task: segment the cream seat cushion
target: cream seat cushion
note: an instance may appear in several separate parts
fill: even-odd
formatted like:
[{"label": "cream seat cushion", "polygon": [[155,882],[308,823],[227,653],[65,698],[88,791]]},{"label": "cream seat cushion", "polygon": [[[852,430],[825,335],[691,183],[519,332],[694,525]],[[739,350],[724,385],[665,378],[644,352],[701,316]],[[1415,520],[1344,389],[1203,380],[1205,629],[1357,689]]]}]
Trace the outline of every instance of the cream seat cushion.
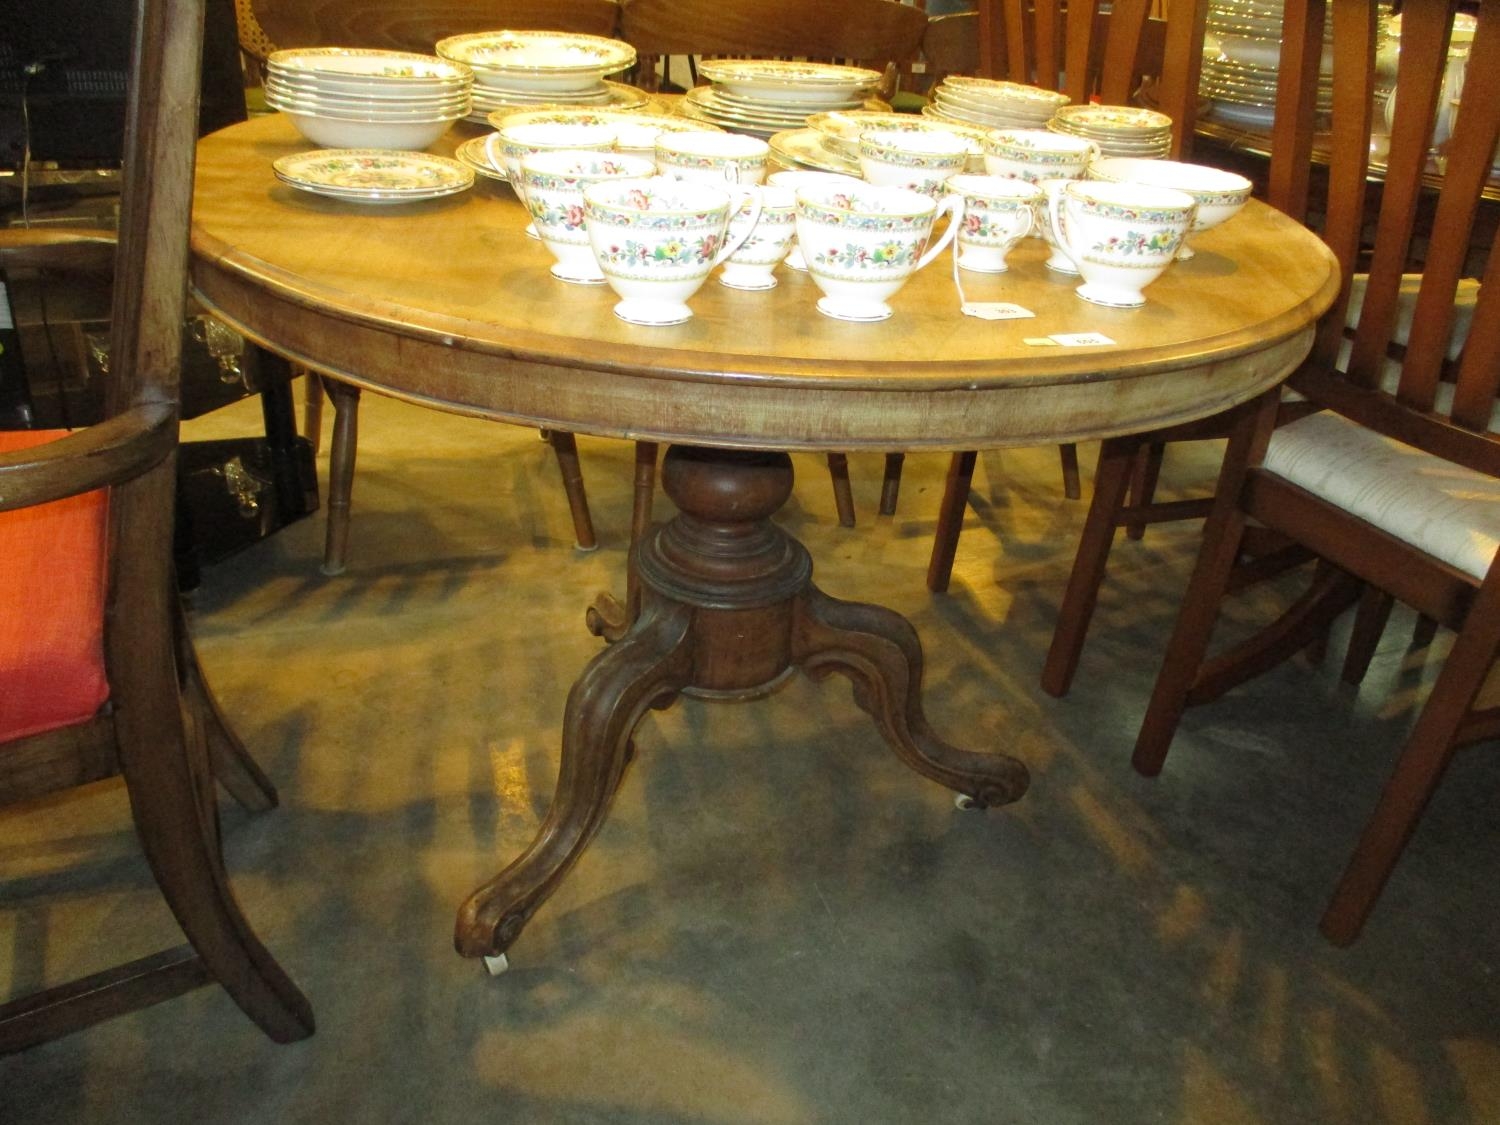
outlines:
[{"label": "cream seat cushion", "polygon": [[[1500,481],[1375,433],[1338,415],[1320,412],[1275,430],[1264,462],[1265,468],[1369,523],[1482,581],[1500,547]],[[1457,359],[1467,336],[1479,287],[1477,282],[1465,280],[1460,286],[1448,358]],[[1420,274],[1402,281],[1396,337],[1403,344],[1410,328]],[[1381,376],[1385,391],[1393,393],[1400,375],[1400,363],[1388,360]],[[1349,322],[1355,323],[1364,294],[1363,276],[1355,277]],[[1451,407],[1453,386],[1440,385],[1435,406],[1441,414]],[[1492,432],[1500,432],[1499,403],[1488,425]]]}]

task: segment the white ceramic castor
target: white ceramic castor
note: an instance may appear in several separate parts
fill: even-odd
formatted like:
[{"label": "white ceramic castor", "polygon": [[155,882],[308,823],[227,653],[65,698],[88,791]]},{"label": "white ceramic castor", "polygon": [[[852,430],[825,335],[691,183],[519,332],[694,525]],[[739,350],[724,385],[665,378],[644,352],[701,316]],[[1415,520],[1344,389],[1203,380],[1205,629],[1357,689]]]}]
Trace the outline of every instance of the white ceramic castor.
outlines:
[{"label": "white ceramic castor", "polygon": [[954,800],[955,808],[961,811],[972,811],[980,807],[970,795],[962,793],[956,793]]},{"label": "white ceramic castor", "polygon": [[499,976],[508,970],[509,964],[507,955],[503,952],[492,956],[488,955],[483,957],[484,966],[490,976]]}]

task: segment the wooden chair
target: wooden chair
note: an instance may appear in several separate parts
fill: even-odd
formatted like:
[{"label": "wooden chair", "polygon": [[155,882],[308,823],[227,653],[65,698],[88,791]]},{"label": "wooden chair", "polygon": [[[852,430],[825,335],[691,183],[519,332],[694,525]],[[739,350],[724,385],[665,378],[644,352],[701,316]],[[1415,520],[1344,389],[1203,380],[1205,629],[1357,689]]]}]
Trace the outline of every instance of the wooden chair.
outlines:
[{"label": "wooden chair", "polygon": [[[616,29],[619,7],[615,0],[444,0],[416,4],[399,0],[236,0],[242,51],[258,64],[279,47],[354,46],[430,53],[437,40],[449,35],[500,29],[543,29],[612,36]],[[334,405],[335,420],[331,444],[323,572],[332,575],[344,571],[347,552],[358,427],[359,388],[311,373],[307,379],[304,429],[316,452],[320,433],[324,392]],[[591,551],[597,544],[574,434],[548,430],[544,434],[558,461],[578,548]]]},{"label": "wooden chair", "polygon": [[139,0],[126,136],[119,249],[111,236],[11,230],[0,243],[0,260],[9,271],[41,268],[115,276],[107,421],[70,434],[35,431],[0,435],[0,553],[6,577],[0,588],[0,803],[13,803],[122,773],[135,826],[153,874],[190,944],[0,1005],[0,1053],[15,1051],[216,981],[273,1040],[284,1043],[311,1035],[314,1019],[307,1002],[255,936],[232,897],[221,855],[213,785],[214,774],[245,806],[269,809],[276,793],[230,731],[200,676],[174,590],[171,555],[179,408],[178,393],[203,0]]},{"label": "wooden chair", "polygon": [[[1197,108],[1197,92],[1208,0],[1172,0],[1165,18],[1152,17],[1155,0],[1115,0],[1111,6],[1091,0],[980,0],[974,18],[977,29],[979,74],[1065,91],[1076,105],[1096,97],[1105,104],[1129,104],[1144,99],[1174,120],[1171,157],[1183,160],[1190,151]],[[936,593],[948,589],[978,454],[965,450],[951,459],[927,574],[927,587]],[[1072,500],[1081,495],[1076,445],[1060,446],[1065,493]]]},{"label": "wooden chair", "polygon": [[[622,0],[620,36],[637,49],[637,84],[647,89],[659,89],[664,76],[656,69],[672,56],[708,57],[793,58],[862,66],[882,71],[892,83],[898,68],[919,58],[928,19],[921,9],[889,0],[833,0],[811,5],[798,0],[738,0],[728,5],[710,0]],[[846,454],[830,453],[826,457],[840,525],[851,528],[857,523]],[[893,452],[886,457],[879,511],[885,516],[895,512],[904,454]]]},{"label": "wooden chair", "polygon": [[[1375,86],[1376,8],[1362,0],[1333,0],[1333,126],[1325,239],[1345,269],[1344,293],[1321,327],[1313,352],[1290,383],[1321,411],[1276,428],[1280,397],[1272,392],[1237,412],[1198,562],[1136,745],[1133,764],[1144,775],[1159,772],[1186,706],[1209,701],[1317,639],[1335,614],[1353,603],[1366,583],[1457,631],[1456,641],[1406,741],[1387,785],[1320,922],[1323,934],[1339,945],[1357,937],[1456,747],[1500,734],[1500,709],[1479,709],[1476,698],[1500,648],[1500,441],[1495,431],[1500,369],[1500,259],[1490,254],[1462,357],[1447,360],[1471,232],[1500,137],[1500,71],[1471,69],[1446,159],[1430,232],[1414,222],[1424,195],[1431,195],[1429,145],[1455,6],[1450,0],[1406,0],[1403,9],[1398,108],[1382,184],[1369,181],[1371,107]],[[1321,561],[1308,592],[1260,634],[1211,658],[1206,657],[1219,601],[1234,578],[1240,535],[1250,519],[1312,550]],[[1288,0],[1279,108],[1309,104],[1325,18],[1323,0]],[[1473,52],[1479,59],[1500,53],[1500,1],[1483,0]],[[1416,261],[1422,269],[1406,344],[1393,359],[1404,276]],[[1376,214],[1365,289],[1356,317],[1347,313],[1371,212]],[[1352,341],[1343,339],[1347,320],[1354,321]]]}]

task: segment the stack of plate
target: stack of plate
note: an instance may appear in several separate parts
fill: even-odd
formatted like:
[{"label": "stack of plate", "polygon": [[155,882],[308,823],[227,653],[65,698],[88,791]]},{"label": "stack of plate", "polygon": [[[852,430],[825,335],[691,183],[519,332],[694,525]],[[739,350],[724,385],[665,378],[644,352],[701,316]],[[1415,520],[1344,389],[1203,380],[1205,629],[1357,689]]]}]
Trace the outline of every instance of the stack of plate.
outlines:
[{"label": "stack of plate", "polygon": [[[1205,50],[1199,86],[1200,94],[1213,100],[1210,119],[1257,129],[1270,129],[1274,119],[1284,7],[1283,0],[1210,0],[1206,24]],[[1331,106],[1331,79],[1326,75],[1331,63],[1331,17],[1325,24],[1324,76],[1319,89],[1319,112],[1327,112]]]},{"label": "stack of plate", "polygon": [[1014,82],[950,75],[934,89],[931,103],[923,108],[923,113],[936,119],[988,128],[1044,128],[1056,112],[1071,100],[1065,94]]},{"label": "stack of plate", "polygon": [[[496,131],[515,125],[608,125],[616,130],[615,151],[649,155],[653,155],[656,137],[663,133],[717,131],[717,127],[675,115],[580,108],[549,107],[544,109],[498,111],[490,114],[487,123]],[[487,147],[489,133],[460,143],[455,153],[455,157],[483,178],[504,182],[508,179],[505,170],[491,163]]]},{"label": "stack of plate", "polygon": [[392,51],[343,48],[309,48],[274,51],[267,60],[264,85],[266,104],[287,113],[301,133],[316,144],[342,148],[423,149],[436,140],[452,122],[469,114],[473,76],[467,67],[430,56]]},{"label": "stack of plate", "polygon": [[273,171],[280,180],[303,191],[347,201],[382,204],[408,203],[442,197],[462,191],[474,184],[474,172],[456,160],[420,152],[399,152],[380,149],[325,149],[278,158],[273,163]]},{"label": "stack of plate", "polygon": [[1054,132],[1082,137],[1097,143],[1102,156],[1164,158],[1170,153],[1172,137],[1172,118],[1155,110],[1126,106],[1079,105],[1061,107],[1047,125]]},{"label": "stack of plate", "polygon": [[859,137],[868,130],[907,132],[941,132],[961,137],[968,143],[970,151],[969,171],[983,172],[983,129],[915,115],[862,110],[815,113],[806,118],[806,128],[774,134],[769,140],[773,153],[786,167],[860,175]]},{"label": "stack of plate", "polygon": [[481,124],[490,112],[548,105],[625,109],[646,105],[650,99],[643,93],[618,83],[605,82],[605,76],[626,69],[635,63],[635,48],[621,41],[597,36],[549,31],[499,31],[453,36],[436,43],[437,55],[470,68],[474,75],[472,120]]},{"label": "stack of plate", "polygon": [[713,84],[688,91],[677,110],[682,115],[736,132],[767,138],[779,132],[803,128],[809,115],[821,112],[864,107],[882,76],[876,71],[851,66],[772,60],[715,60],[701,62],[699,70]]}]

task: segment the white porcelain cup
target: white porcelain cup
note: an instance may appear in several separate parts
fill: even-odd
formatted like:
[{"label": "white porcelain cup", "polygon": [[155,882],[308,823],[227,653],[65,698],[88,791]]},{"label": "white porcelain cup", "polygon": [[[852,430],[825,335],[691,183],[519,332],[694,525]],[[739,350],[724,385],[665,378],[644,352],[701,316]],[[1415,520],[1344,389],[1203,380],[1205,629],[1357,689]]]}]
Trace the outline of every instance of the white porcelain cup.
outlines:
[{"label": "white porcelain cup", "polygon": [[1036,185],[1042,192],[1042,198],[1036,201],[1033,235],[1046,243],[1051,253],[1044,263],[1047,269],[1065,275],[1078,276],[1078,269],[1066,251],[1057,244],[1050,220],[1049,209],[1051,197],[1065,185],[1075,181],[1065,178],[1040,180]]},{"label": "white porcelain cup", "polygon": [[[963,203],[961,195],[946,196],[941,202],[925,194],[898,187],[858,184],[851,187],[809,187],[796,191],[796,231],[811,277],[824,294],[816,306],[826,315],[842,320],[875,321],[888,318],[892,311],[885,301],[897,292],[915,271],[930,262],[956,234]],[[945,213],[950,220],[937,241],[929,244],[936,217]]]},{"label": "white porcelain cup", "polygon": [[[682,323],[693,315],[686,303],[716,266],[722,263],[753,230],[759,218],[760,197],[754,188],[696,183],[658,176],[643,180],[597,182],[584,189],[584,220],[592,248],[603,275],[621,299],[614,307],[615,315],[630,323],[655,326]],[[737,242],[728,232],[730,218],[747,198],[752,202],[751,212]]]},{"label": "white porcelain cup", "polygon": [[944,181],[953,175],[963,171],[968,158],[969,146],[967,141],[953,134],[934,131],[868,130],[859,136],[859,159],[864,179],[872,184],[901,187],[935,196],[941,192]]},{"label": "white porcelain cup", "polygon": [[1191,195],[1174,189],[1101,181],[1069,181],[1049,190],[1049,219],[1057,245],[1067,252],[1085,281],[1075,292],[1091,303],[1114,307],[1138,307],[1146,302],[1141,290],[1157,279],[1173,261],[1194,219],[1197,205]]},{"label": "white porcelain cup", "polygon": [[631,154],[562,150],[529,154],[521,158],[519,173],[527,205],[542,242],[557,260],[549,272],[561,281],[586,284],[603,284],[605,280],[590,245],[583,219],[583,191],[589,184],[611,179],[648,179],[656,173],[651,159]]},{"label": "white porcelain cup", "polygon": [[963,197],[964,208],[957,235],[960,252],[957,264],[960,268],[982,273],[1001,273],[1008,269],[1006,258],[1018,242],[1034,230],[1037,206],[1046,197],[1040,188],[1025,181],[985,175],[958,174],[946,181],[945,191]]},{"label": "white porcelain cup", "polygon": [[740,244],[727,258],[719,275],[719,282],[728,287],[747,290],[773,289],[778,283],[774,269],[785,257],[793,241],[795,232],[795,195],[791,188],[768,185],[758,189],[761,203],[758,219],[754,220],[748,235],[741,240],[740,233],[750,221],[754,199],[747,198],[730,222],[729,238]]},{"label": "white porcelain cup", "polygon": [[983,140],[985,170],[987,174],[1021,179],[1034,183],[1053,178],[1077,179],[1082,176],[1092,160],[1097,159],[1100,151],[1097,144],[1084,138],[1037,129],[998,129],[987,132]]},{"label": "white porcelain cup", "polygon": [[[799,188],[842,185],[847,186],[863,182],[857,177],[839,173],[805,170],[784,170],[770,173],[766,181],[768,185],[791,188],[794,192]],[[805,273],[807,268],[794,232],[793,241],[783,263],[787,268]]]},{"label": "white porcelain cup", "polygon": [[765,181],[770,150],[767,141],[741,134],[706,132],[661,133],[654,142],[655,159],[661,175],[683,180],[720,184],[727,182],[742,184],[759,184]]},{"label": "white porcelain cup", "polygon": [[[1087,178],[1106,181],[1135,183],[1175,189],[1191,195],[1198,205],[1191,234],[1214,228],[1236,215],[1251,197],[1253,186],[1247,177],[1209,166],[1168,160],[1133,157],[1111,157],[1095,160],[1090,166]],[[1177,255],[1179,261],[1194,256],[1186,238]]]},{"label": "white porcelain cup", "polygon": [[[615,145],[616,129],[607,124],[539,123],[509,126],[488,136],[485,143],[486,156],[492,166],[503,171],[521,203],[526,204],[520,173],[520,162],[524,156],[544,151],[565,150],[610,151]],[[534,224],[529,222],[525,232],[530,237],[539,237]]]}]

